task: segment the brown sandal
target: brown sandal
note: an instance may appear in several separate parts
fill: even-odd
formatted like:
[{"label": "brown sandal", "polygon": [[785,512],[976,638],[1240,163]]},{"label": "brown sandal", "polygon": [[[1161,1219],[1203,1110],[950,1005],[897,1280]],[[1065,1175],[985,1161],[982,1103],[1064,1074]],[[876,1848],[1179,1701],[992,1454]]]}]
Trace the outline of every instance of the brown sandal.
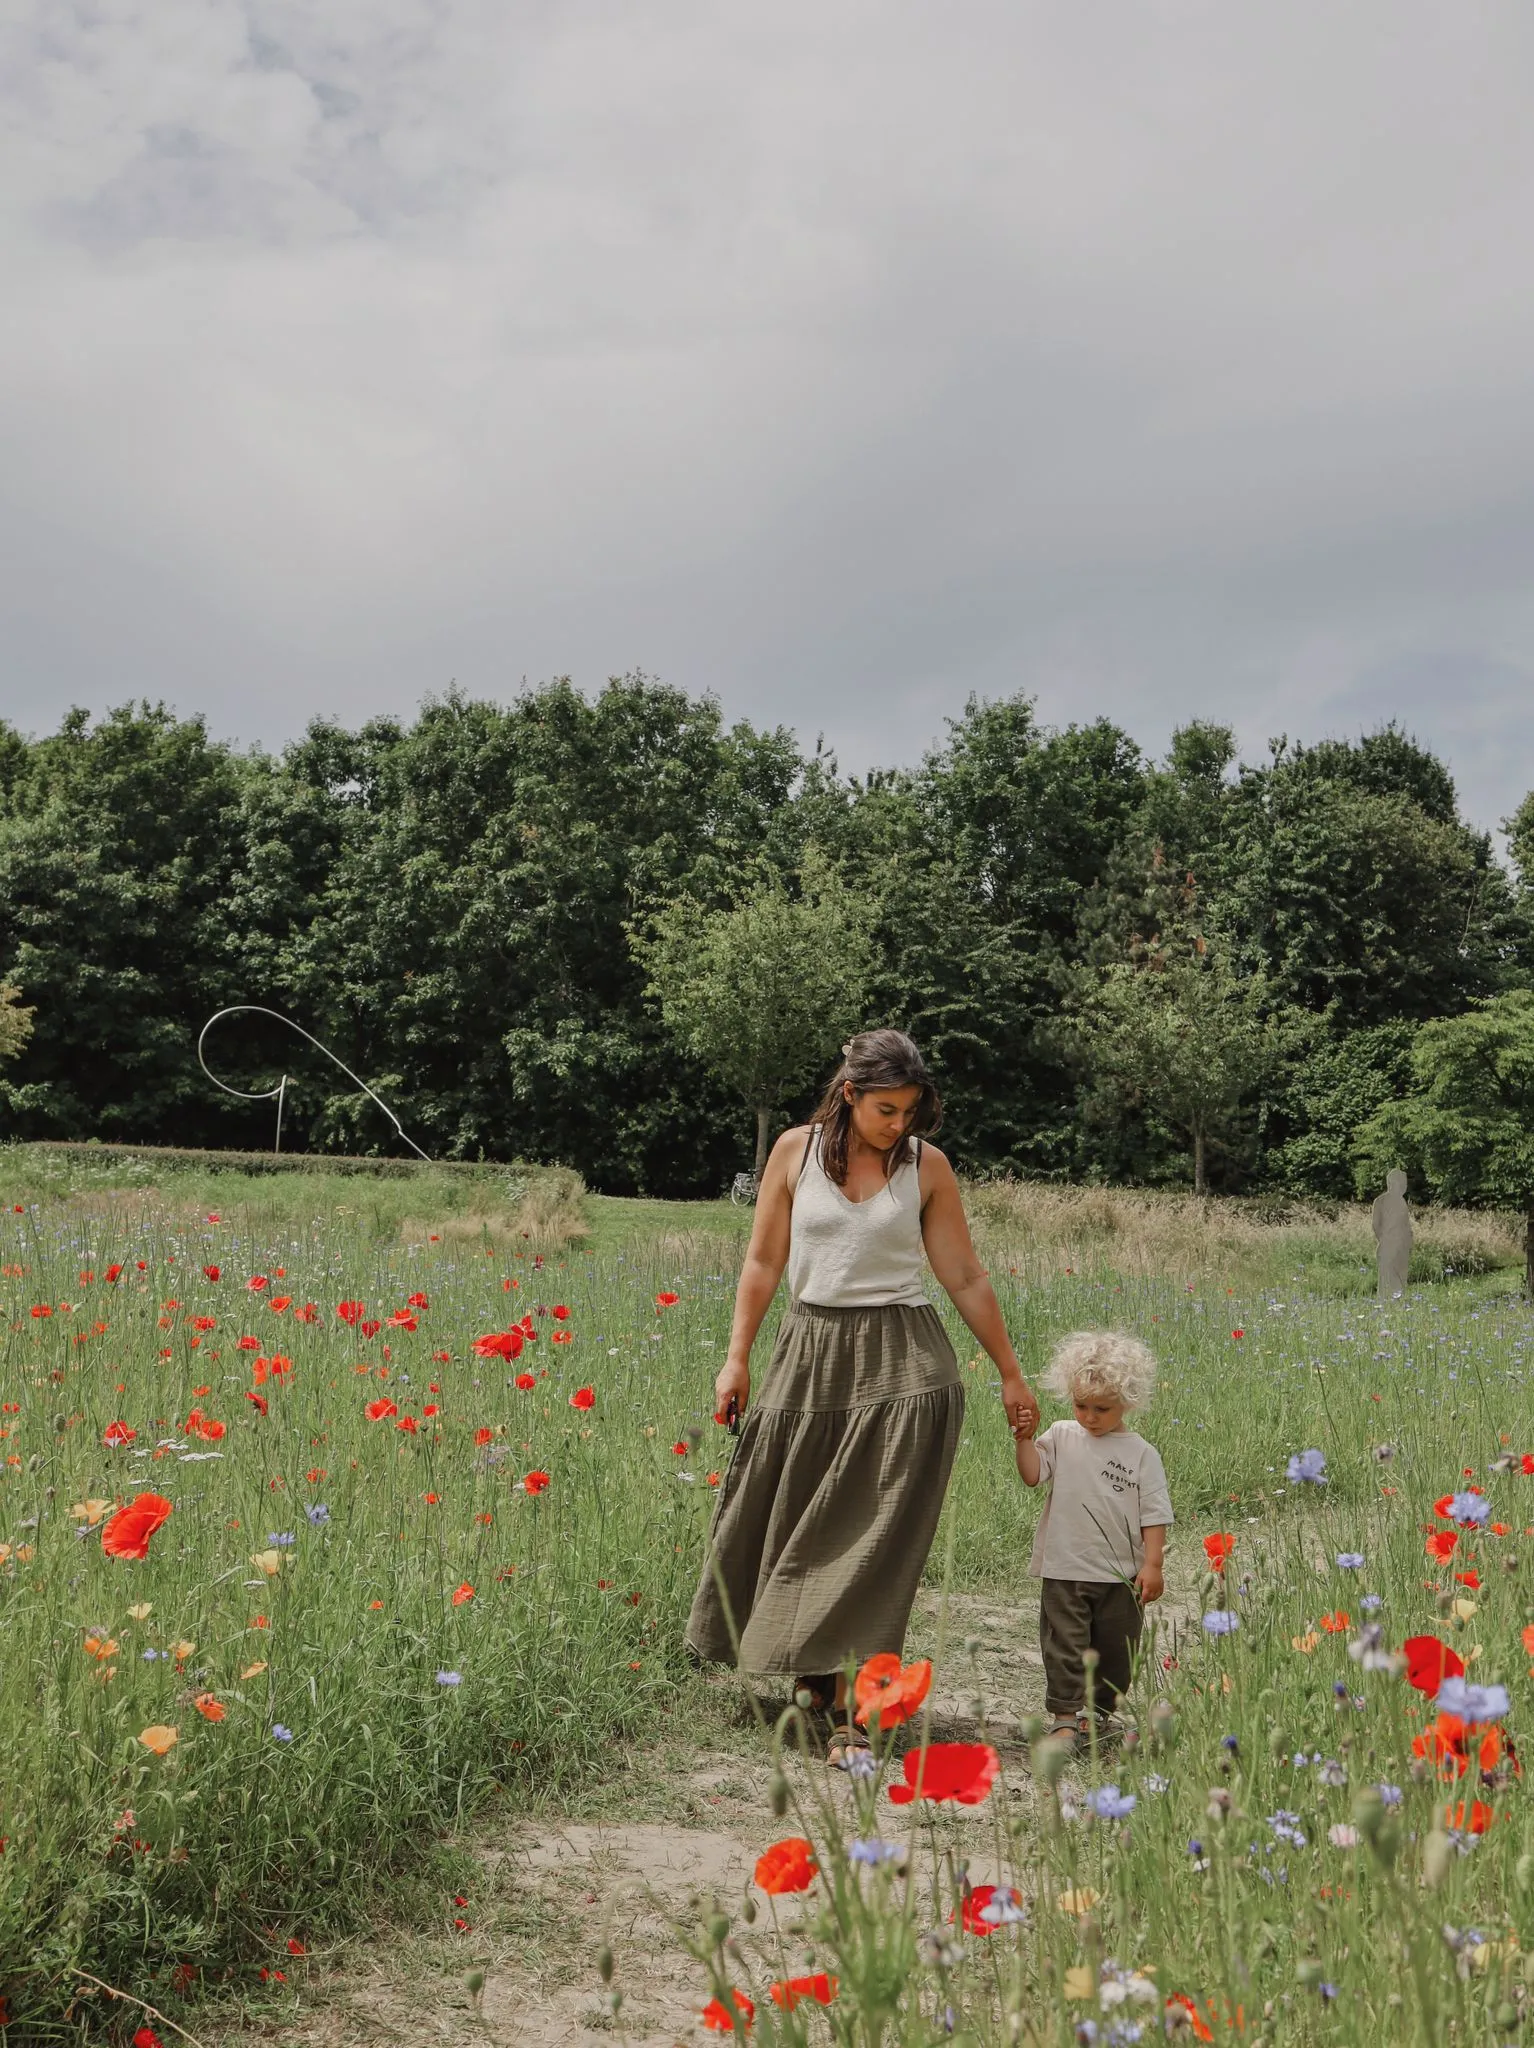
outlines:
[{"label": "brown sandal", "polygon": [[871,1758],[871,1745],[867,1733],[853,1722],[840,1720],[832,1727],[827,1746],[827,1763],[830,1768],[856,1773],[862,1767],[862,1758]]}]

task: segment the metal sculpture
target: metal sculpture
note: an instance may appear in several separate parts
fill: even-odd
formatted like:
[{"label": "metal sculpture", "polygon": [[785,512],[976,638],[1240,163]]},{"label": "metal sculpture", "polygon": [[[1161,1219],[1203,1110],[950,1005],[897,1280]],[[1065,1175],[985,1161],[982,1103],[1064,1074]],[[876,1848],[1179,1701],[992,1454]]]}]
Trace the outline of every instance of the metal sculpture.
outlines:
[{"label": "metal sculpture", "polygon": [[258,1014],[267,1016],[292,1029],[323,1054],[359,1089],[377,1105],[394,1127],[399,1138],[428,1164],[431,1158],[405,1133],[398,1117],[382,1098],[311,1033],[290,1018],[264,1006],[244,1004],[226,1007],[210,1017],[203,1027],[197,1043],[197,1058],[207,1078],[222,1091],[243,1100],[276,1100],[277,1116],[274,1152],[280,1153],[286,1088],[290,1077],[283,1073],[276,1087],[263,1091],[240,1090],[222,1081],[211,1070],[204,1055],[204,1044],[209,1033],[222,1019],[238,1014]]}]

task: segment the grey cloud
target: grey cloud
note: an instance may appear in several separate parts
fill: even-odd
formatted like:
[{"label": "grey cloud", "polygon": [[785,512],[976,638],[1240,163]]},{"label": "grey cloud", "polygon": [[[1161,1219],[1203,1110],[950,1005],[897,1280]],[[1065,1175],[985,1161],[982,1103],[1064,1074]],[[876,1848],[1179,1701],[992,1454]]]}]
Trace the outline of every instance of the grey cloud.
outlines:
[{"label": "grey cloud", "polygon": [[248,738],[291,734],[314,711],[402,710],[450,677],[486,693],[562,671],[589,685],[632,665],[720,695],[731,712],[825,733],[850,767],[915,756],[972,691],[1034,690],[1047,718],[1115,716],[1153,747],[1187,715],[1225,716],[1251,748],[1400,715],[1451,758],[1471,812],[1491,825],[1534,783],[1528,700],[1534,613],[1525,567],[1534,537],[1534,258],[1523,219],[1534,154],[1525,108],[1534,15],[1413,0],[1234,10],[1203,0],[720,8],[478,0],[123,0],[116,10],[41,9],[0,51],[0,187],[11,196],[0,239],[17,311],[0,339],[0,589],[11,625],[0,712],[36,729],[68,703],[159,693]]}]

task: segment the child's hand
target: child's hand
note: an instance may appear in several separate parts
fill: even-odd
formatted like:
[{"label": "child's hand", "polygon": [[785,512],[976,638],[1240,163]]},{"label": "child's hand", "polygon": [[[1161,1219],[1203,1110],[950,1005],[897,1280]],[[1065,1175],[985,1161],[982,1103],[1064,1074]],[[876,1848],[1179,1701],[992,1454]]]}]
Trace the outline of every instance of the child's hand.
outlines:
[{"label": "child's hand", "polygon": [[1037,1408],[1030,1407],[1021,1411],[1021,1419],[1012,1425],[1012,1434],[1016,1442],[1031,1442],[1035,1436],[1040,1418]]},{"label": "child's hand", "polygon": [[1151,1604],[1162,1596],[1164,1589],[1164,1577],[1162,1567],[1147,1561],[1136,1575],[1135,1588],[1142,1604]]}]

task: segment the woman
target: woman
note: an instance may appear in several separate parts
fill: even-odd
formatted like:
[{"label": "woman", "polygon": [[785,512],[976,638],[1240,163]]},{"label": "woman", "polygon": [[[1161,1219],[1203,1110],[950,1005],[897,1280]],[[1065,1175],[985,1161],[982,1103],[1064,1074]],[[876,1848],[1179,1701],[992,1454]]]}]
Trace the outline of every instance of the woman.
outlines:
[{"label": "woman", "polygon": [[[706,1563],[686,1633],[695,1654],[760,1673],[790,1675],[833,1715],[829,1759],[841,1767],[868,1740],[847,1712],[845,1665],[881,1652],[900,1653],[915,1592],[937,1527],[965,1408],[955,1354],[921,1283],[923,1253],[973,1335],[997,1365],[1009,1425],[1038,1420],[1037,1404],[1021,1373],[990,1282],[975,1256],[953,1170],[925,1137],[940,1122],[940,1098],[915,1043],[902,1032],[880,1029],[855,1036],[814,1120],[780,1137],[764,1172],[752,1237],[738,1286],[728,1358],[716,1381],[718,1415],[745,1416],[739,1445],[717,1504]],[[787,1265],[791,1296],[761,1399],[749,1412],[751,1348]]]}]

